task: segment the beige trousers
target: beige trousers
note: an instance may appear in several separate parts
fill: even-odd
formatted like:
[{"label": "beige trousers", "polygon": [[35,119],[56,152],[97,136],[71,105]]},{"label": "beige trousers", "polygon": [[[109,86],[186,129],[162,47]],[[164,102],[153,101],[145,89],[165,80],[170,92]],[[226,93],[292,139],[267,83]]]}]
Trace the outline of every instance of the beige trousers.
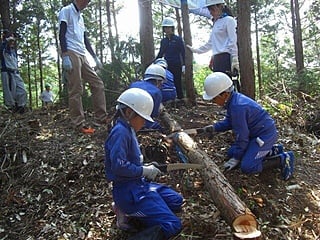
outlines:
[{"label": "beige trousers", "polygon": [[107,117],[106,106],[106,100],[103,81],[98,77],[96,73],[89,64],[85,56],[83,56],[72,51],[68,51],[65,55],[69,55],[71,60],[73,69],[69,73],[68,71],[66,75],[68,82],[68,87],[69,103],[70,115],[72,123],[77,127],[81,127],[85,123],[85,119],[82,101],[83,87],[83,82],[87,82],[89,86],[92,96],[91,95],[92,100],[93,110],[96,120],[100,121],[104,121]]}]

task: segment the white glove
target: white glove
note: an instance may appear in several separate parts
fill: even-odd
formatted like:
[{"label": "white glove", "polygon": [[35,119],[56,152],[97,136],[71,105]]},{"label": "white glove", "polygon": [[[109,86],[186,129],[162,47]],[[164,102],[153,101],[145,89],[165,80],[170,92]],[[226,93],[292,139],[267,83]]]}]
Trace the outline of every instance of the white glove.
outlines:
[{"label": "white glove", "polygon": [[143,168],[143,172],[142,175],[148,179],[150,180],[154,180],[161,172],[160,170],[153,165],[151,164],[152,165],[148,165],[141,167]]},{"label": "white glove", "polygon": [[186,46],[187,48],[194,53],[201,53],[203,52],[199,50],[192,47],[193,46],[187,45]]},{"label": "white glove", "polygon": [[185,65],[183,65],[181,69],[181,72],[184,73],[185,73]]},{"label": "white glove", "polygon": [[96,64],[96,68],[100,70],[101,68],[102,70],[103,66],[101,62],[97,56],[95,56],[94,59]]},{"label": "white glove", "polygon": [[72,70],[73,66],[72,68],[72,63],[70,57],[67,55],[66,55],[62,57],[62,66],[64,70],[68,72]]},{"label": "white glove", "polygon": [[237,56],[233,56],[235,57],[232,57],[231,64],[231,72],[233,73],[235,70],[239,72],[239,61]]},{"label": "white glove", "polygon": [[224,164],[225,171],[229,171],[237,167],[240,162],[241,161],[234,158],[231,158],[225,163]]}]

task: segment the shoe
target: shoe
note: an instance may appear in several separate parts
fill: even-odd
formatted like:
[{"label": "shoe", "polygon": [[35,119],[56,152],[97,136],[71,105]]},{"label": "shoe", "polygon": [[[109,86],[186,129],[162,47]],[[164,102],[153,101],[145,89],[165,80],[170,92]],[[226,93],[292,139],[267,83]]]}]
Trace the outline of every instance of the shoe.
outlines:
[{"label": "shoe", "polygon": [[92,124],[97,127],[104,126],[108,126],[109,122],[110,124],[110,119],[108,118],[104,119],[103,121],[97,120],[93,121]]},{"label": "shoe", "polygon": [[269,152],[267,156],[268,157],[269,157],[281,154],[282,152],[283,154],[283,145],[281,144],[274,144],[272,147],[272,148]]},{"label": "shoe", "polygon": [[287,181],[289,179],[292,177],[294,170],[294,155],[292,151],[287,152],[283,153],[283,158],[282,156],[281,163],[282,167],[281,172],[283,180]]},{"label": "shoe", "polygon": [[84,126],[80,128],[80,132],[86,134],[92,134],[96,131],[94,130],[96,129],[89,127]]},{"label": "shoe", "polygon": [[116,224],[117,228],[118,228],[124,231],[129,231],[133,229],[133,226],[132,226],[128,223],[129,219],[115,204],[113,201],[112,206],[113,211],[116,215]]}]

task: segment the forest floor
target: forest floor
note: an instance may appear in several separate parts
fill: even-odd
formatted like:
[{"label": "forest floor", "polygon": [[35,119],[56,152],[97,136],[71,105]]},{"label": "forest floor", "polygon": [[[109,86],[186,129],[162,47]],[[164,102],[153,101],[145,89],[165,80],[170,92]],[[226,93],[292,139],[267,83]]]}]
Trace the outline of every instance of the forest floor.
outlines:
[{"label": "forest floor", "polygon": [[[68,109],[56,107],[49,110],[34,110],[21,115],[12,114],[2,108],[0,118],[0,239],[20,240],[75,239],[87,239],[122,240],[131,235],[116,228],[114,214],[111,207],[112,200],[111,189],[104,176],[104,142],[108,134],[107,126],[98,128],[94,135],[85,135],[75,132],[68,118]],[[256,216],[264,239],[286,239],[290,240],[303,239],[320,239],[320,185],[319,181],[320,165],[320,140],[313,134],[307,133],[305,129],[305,117],[311,112],[304,100],[292,105],[293,110],[290,116],[283,105],[273,105],[273,116],[276,120],[279,132],[279,143],[283,144],[286,150],[294,151],[296,161],[294,177],[288,181],[282,181],[279,170],[253,175],[244,175],[238,169],[224,174],[239,197]],[[183,228],[180,234],[172,239],[209,239],[233,239],[231,229],[220,214],[202,180],[200,171],[194,170],[180,171],[171,172],[160,177],[159,182],[169,185],[182,194],[185,200],[182,211],[179,216],[182,220]],[[184,103],[166,106],[167,112],[185,129],[205,126],[220,118],[219,109],[200,100],[198,105],[192,106]],[[194,140],[220,168],[226,159],[225,155],[229,145],[232,141],[232,133],[226,132],[210,138],[195,136]],[[137,134],[142,148],[159,145],[159,133]],[[168,162],[180,161],[174,149],[168,148],[165,157]],[[319,101],[315,101],[313,112],[319,111]],[[92,121],[92,115],[88,111],[87,119]]]}]

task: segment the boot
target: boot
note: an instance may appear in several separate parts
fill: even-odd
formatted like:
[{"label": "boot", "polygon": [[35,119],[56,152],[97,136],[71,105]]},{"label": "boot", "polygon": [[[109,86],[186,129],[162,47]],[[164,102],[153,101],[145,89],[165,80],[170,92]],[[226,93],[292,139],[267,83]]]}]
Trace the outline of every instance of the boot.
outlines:
[{"label": "boot", "polygon": [[287,152],[283,153],[283,156],[281,160],[281,172],[283,179],[283,180],[287,181],[289,179],[293,176],[294,168],[294,155],[292,151]]},{"label": "boot", "polygon": [[165,238],[165,236],[162,230],[160,225],[156,225],[149,228],[145,229],[137,234],[127,239],[130,240],[164,240]]},{"label": "boot", "polygon": [[112,206],[113,211],[116,215],[116,226],[120,229],[124,231],[129,231],[133,230],[133,226],[132,226],[128,223],[129,219],[115,204],[113,201]]}]

